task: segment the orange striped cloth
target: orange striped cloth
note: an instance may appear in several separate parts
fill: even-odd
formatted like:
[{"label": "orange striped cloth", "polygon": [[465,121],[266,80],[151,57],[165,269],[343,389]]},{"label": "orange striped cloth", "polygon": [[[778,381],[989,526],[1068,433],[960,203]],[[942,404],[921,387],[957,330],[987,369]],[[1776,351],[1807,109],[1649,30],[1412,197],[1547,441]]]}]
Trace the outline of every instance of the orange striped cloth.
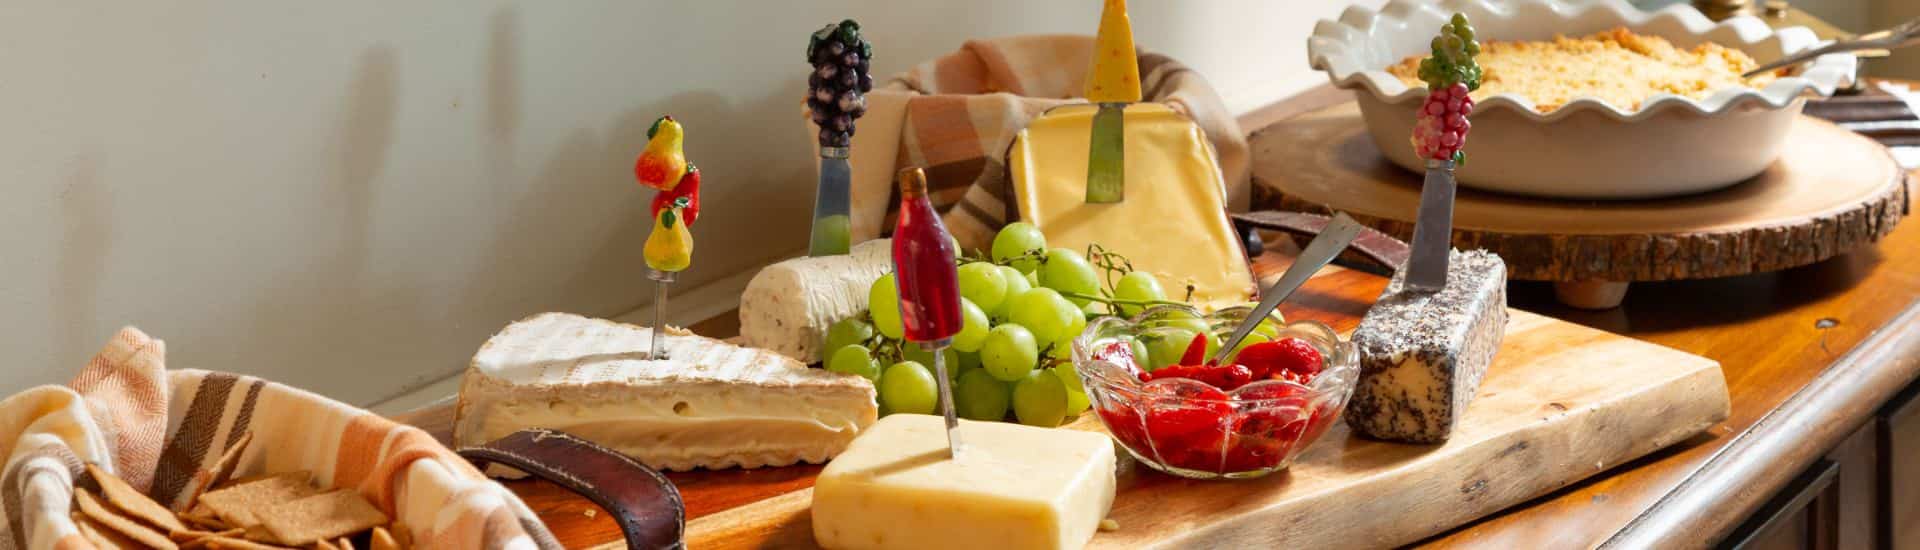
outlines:
[{"label": "orange striped cloth", "polygon": [[[1015,135],[1046,108],[1085,101],[1080,96],[1090,64],[1094,37],[1081,35],[1031,35],[966,41],[959,50],[921,64],[877,87],[868,97],[868,113],[860,119],[851,145],[852,185],[851,235],[854,242],[875,238],[891,229],[891,216],[898,203],[893,177],[900,167],[925,167],[933,201],[948,229],[967,248],[985,248],[1000,226],[1019,217],[1013,210],[1005,157]],[[1249,201],[1249,149],[1244,135],[1214,89],[1196,72],[1163,55],[1142,51],[1139,55],[1144,101],[1166,104],[1193,119],[1206,134],[1219,159],[1226,180],[1230,208],[1245,209]],[[808,121],[808,137],[819,131]]]},{"label": "orange striped cloth", "polygon": [[228,447],[250,430],[255,437],[240,458],[236,476],[308,470],[323,487],[355,489],[392,517],[423,547],[473,550],[561,548],[549,532],[518,498],[420,430],[311,393],[256,378],[199,370],[165,370],[164,344],[130,327],[121,330],[69,385],[34,388],[0,401],[0,454],[7,458],[0,476],[0,504],[6,518],[0,549],[93,548],[79,533],[69,516],[73,485],[84,476],[84,463],[100,464],[176,511],[190,506],[189,497],[210,480],[204,474]]}]

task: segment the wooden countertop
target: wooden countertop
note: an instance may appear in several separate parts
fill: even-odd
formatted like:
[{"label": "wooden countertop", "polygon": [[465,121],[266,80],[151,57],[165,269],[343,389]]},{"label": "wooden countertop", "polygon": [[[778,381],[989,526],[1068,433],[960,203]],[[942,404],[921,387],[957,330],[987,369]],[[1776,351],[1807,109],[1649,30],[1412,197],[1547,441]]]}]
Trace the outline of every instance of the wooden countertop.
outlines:
[{"label": "wooden countertop", "polygon": [[[1510,287],[1512,306],[1710,357],[1722,363],[1733,404],[1726,422],[1687,442],[1610,469],[1571,486],[1424,541],[1428,547],[1590,547],[1613,541],[1618,546],[1703,546],[1729,530],[1835,443],[1870,419],[1878,405],[1920,375],[1920,223],[1910,219],[1877,244],[1816,264],[1786,271],[1720,279],[1637,284],[1620,309],[1596,312],[1567,309],[1556,302],[1549,284],[1516,282]],[[697,486],[682,486],[690,517],[715,512],[806,486],[818,467],[787,467],[699,477]],[[587,501],[541,481],[509,483],[571,548],[616,542],[620,535],[611,520]],[[1241,117],[1247,130],[1347,99],[1344,91],[1319,88]],[[1384,280],[1355,272],[1351,294],[1321,297],[1320,308],[1366,308]],[[738,317],[731,312],[691,327],[705,336],[737,334]],[[1258,271],[1275,274],[1291,261],[1282,244],[1256,259]],[[424,421],[421,416],[403,416],[402,421]],[[695,481],[684,476],[671,476],[678,483]],[[444,407],[427,416],[450,415]]]}]

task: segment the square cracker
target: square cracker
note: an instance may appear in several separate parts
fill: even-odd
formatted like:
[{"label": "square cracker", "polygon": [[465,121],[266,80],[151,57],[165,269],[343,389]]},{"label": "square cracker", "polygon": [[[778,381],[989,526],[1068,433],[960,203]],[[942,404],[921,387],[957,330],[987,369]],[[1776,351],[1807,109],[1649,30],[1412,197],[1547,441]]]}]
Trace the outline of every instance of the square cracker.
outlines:
[{"label": "square cracker", "polygon": [[158,548],[165,550],[177,550],[177,545],[165,535],[108,509],[90,493],[85,491],[75,491],[74,496],[81,513],[105,527],[149,547]]},{"label": "square cracker", "polygon": [[81,513],[76,511],[72,513],[72,518],[82,537],[93,544],[100,550],[133,550],[141,548],[139,543],[122,535],[115,531],[102,525]]},{"label": "square cracker", "polygon": [[230,526],[245,527],[261,524],[256,512],[277,504],[285,503],[321,493],[308,482],[308,474],[304,472],[294,472],[259,479],[209,492],[200,496],[199,500]]},{"label": "square cracker", "polygon": [[388,517],[355,491],[348,489],[340,489],[279,504],[257,514],[269,531],[285,544],[305,545],[321,540],[353,534],[388,523]]},{"label": "square cracker", "polygon": [[242,433],[238,440],[228,447],[209,469],[199,471],[194,475],[195,486],[191,488],[191,493],[182,506],[193,507],[200,495],[229,480],[237,468],[240,456],[252,441],[254,433],[250,430]]},{"label": "square cracker", "polygon": [[167,532],[183,531],[188,529],[169,509],[148,497],[123,480],[93,463],[87,463],[86,469],[100,487],[102,496],[116,508],[128,515],[158,527]]}]

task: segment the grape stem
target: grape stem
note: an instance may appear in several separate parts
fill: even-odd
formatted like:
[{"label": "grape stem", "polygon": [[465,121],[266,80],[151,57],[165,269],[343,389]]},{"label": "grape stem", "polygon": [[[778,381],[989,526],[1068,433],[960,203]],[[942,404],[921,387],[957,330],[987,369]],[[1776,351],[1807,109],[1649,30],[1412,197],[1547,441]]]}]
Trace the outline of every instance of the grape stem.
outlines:
[{"label": "grape stem", "polygon": [[1061,296],[1072,299],[1082,299],[1104,303],[1108,305],[1149,306],[1162,305],[1188,305],[1182,302],[1166,300],[1133,300],[1091,295],[1074,292],[1058,292]]}]

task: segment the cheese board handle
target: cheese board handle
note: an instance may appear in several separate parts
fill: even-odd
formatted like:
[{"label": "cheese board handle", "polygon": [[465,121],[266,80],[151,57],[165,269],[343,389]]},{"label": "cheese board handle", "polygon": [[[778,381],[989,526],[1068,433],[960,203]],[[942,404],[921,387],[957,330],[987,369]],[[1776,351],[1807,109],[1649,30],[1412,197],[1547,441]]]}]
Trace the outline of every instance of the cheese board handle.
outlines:
[{"label": "cheese board handle", "polygon": [[[1328,216],[1298,212],[1265,210],[1232,214],[1231,218],[1241,226],[1279,231],[1293,235],[1308,237],[1315,237],[1331,220]],[[1406,243],[1388,234],[1369,228],[1363,228],[1359,236],[1348,246],[1347,251],[1356,252],[1368,260],[1379,264],[1389,269],[1397,269],[1407,261],[1410,248]]]},{"label": "cheese board handle", "polygon": [[577,493],[608,511],[618,523],[628,548],[641,549],[684,550],[685,508],[678,491],[662,474],[622,454],[563,432],[544,429],[521,430],[487,444],[457,449],[457,454],[483,468],[488,464],[509,466]]}]

